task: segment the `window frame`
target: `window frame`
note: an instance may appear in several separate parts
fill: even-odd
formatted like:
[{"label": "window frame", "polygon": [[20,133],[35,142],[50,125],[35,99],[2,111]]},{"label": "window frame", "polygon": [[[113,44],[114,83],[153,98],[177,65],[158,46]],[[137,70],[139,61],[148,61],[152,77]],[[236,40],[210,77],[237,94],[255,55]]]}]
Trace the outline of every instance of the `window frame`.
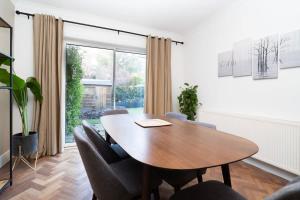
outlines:
[{"label": "window frame", "polygon": [[115,100],[116,96],[115,92],[116,82],[116,54],[117,52],[143,55],[146,57],[146,63],[147,61],[147,57],[146,48],[142,48],[122,45],[113,44],[97,42],[94,41],[80,40],[72,38],[65,38],[63,51],[64,51],[63,61],[62,74],[62,102],[61,123],[62,124],[61,128],[62,136],[62,143],[64,148],[72,147],[76,145],[75,143],[66,143],[65,140],[65,111],[66,105],[65,107],[66,89],[66,49],[67,45],[71,45],[75,46],[91,48],[104,49],[113,51],[113,71],[112,84],[106,83],[97,83],[97,81],[102,81],[99,79],[91,80],[87,79],[82,81],[84,85],[95,86],[110,86],[111,84],[112,89],[112,104],[114,108],[115,106]]}]

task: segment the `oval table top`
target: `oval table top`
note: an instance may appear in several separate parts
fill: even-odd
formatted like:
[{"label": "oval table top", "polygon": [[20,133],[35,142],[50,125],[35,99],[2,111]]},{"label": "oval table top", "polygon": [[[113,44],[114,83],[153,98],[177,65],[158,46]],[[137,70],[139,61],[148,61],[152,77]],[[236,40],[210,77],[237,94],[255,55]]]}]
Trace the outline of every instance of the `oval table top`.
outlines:
[{"label": "oval table top", "polygon": [[[145,164],[160,168],[173,169],[196,169],[207,168],[232,163],[249,157],[258,152],[258,146],[254,143],[246,139],[219,131],[175,119],[168,118],[163,116],[159,117],[145,114],[139,115],[120,114],[118,115],[110,115],[101,117],[101,122],[104,128],[111,137],[133,158]],[[143,128],[135,123],[136,120],[146,119],[147,118],[157,118],[173,123],[169,126],[147,128]]]}]

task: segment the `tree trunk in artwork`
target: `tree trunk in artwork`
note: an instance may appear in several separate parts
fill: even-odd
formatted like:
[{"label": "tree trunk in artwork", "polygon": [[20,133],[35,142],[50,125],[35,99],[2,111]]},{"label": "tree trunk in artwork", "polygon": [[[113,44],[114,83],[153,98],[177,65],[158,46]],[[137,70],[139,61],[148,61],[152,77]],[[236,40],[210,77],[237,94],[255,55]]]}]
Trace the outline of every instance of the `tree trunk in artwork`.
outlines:
[{"label": "tree trunk in artwork", "polygon": [[270,56],[274,54],[273,62],[276,63],[278,60],[278,45],[277,41],[273,42],[270,38],[266,38],[258,41],[254,50],[255,50],[257,58],[257,71],[259,75],[260,76],[264,77],[270,69],[269,64],[271,58],[272,61],[272,56],[270,59]]}]

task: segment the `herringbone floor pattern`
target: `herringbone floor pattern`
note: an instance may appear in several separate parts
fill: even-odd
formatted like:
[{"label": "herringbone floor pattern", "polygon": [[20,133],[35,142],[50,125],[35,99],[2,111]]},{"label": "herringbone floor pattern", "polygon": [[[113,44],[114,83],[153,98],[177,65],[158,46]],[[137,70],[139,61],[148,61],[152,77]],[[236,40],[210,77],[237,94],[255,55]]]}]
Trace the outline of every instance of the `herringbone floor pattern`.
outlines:
[{"label": "herringbone floor pattern", "polygon": [[[32,170],[21,164],[17,168],[14,173],[14,182],[13,186],[0,195],[0,200],[5,200],[9,199],[14,200],[91,200],[92,195],[92,191],[79,155],[77,148],[66,149],[64,153],[54,157],[41,158],[38,163],[38,168],[35,172]],[[250,200],[260,200],[286,184],[286,181],[242,162],[239,162],[231,165],[231,172],[233,187],[235,190],[239,192]],[[208,170],[207,174],[204,176],[204,180],[215,179],[222,180],[221,173],[219,168],[213,168]],[[160,187],[161,199],[166,200],[171,195],[174,190],[165,183]]]}]

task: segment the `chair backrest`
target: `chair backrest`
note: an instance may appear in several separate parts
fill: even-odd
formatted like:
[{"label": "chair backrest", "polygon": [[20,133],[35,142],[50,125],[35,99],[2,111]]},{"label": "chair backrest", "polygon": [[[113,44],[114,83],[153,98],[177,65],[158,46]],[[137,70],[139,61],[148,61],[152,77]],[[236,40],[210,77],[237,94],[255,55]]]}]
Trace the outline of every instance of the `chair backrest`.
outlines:
[{"label": "chair backrest", "polygon": [[92,141],[96,148],[96,149],[101,155],[108,164],[115,162],[120,160],[119,156],[114,152],[110,146],[100,134],[86,121],[84,119],[82,122],[82,125],[86,134],[91,141]]},{"label": "chair backrest", "polygon": [[[123,114],[128,114],[128,110],[124,109],[118,109],[112,110],[112,109],[110,110],[105,110],[102,114],[102,116],[110,115]],[[105,130],[106,142],[111,143],[116,143],[110,136]]]},{"label": "chair backrest", "polygon": [[216,126],[212,124],[201,122],[195,121],[187,120],[188,122],[196,125],[202,126],[213,129],[216,129]]},{"label": "chair backrest", "polygon": [[74,130],[74,134],[75,140],[79,150],[81,158],[83,162],[88,177],[93,190],[98,199],[108,200],[131,199],[131,195],[128,193],[126,189],[121,183],[114,172],[112,171],[110,167],[96,150],[94,146],[85,134],[81,128],[77,127]]},{"label": "chair backrest", "polygon": [[128,114],[128,110],[124,109],[117,109],[113,110],[107,110],[103,111],[102,115],[104,116],[108,115],[123,114]]},{"label": "chair backrest", "polygon": [[184,121],[185,120],[187,120],[187,115],[181,113],[175,112],[167,112],[166,115],[166,117],[171,118],[172,118]]},{"label": "chair backrest", "polygon": [[300,198],[300,177],[297,177],[297,178],[284,187],[280,189],[274,193],[270,196],[264,199],[267,200],[299,200]]}]

